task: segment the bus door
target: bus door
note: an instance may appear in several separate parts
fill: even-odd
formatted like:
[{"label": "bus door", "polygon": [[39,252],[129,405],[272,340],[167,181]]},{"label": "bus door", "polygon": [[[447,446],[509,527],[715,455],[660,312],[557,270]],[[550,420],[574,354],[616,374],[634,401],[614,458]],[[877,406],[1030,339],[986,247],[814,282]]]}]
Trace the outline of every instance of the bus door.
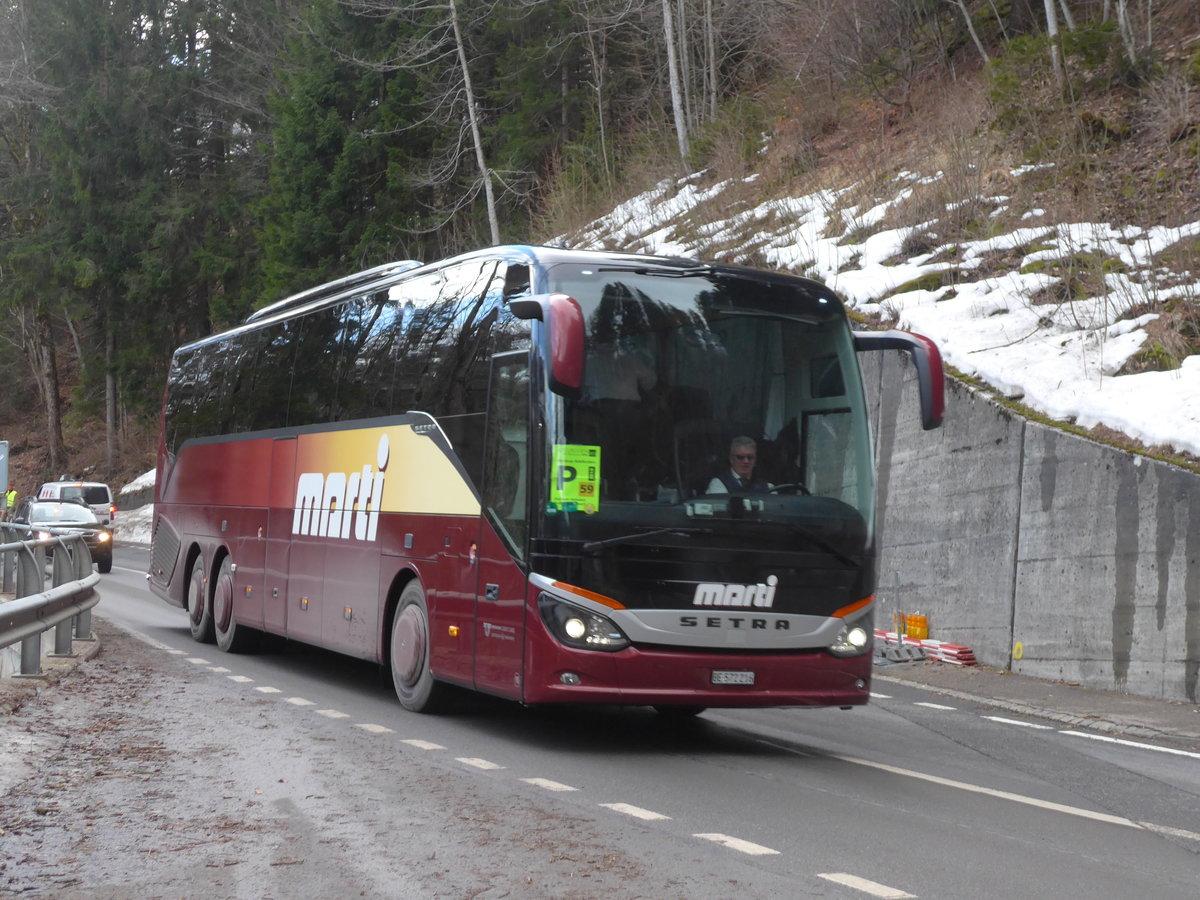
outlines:
[{"label": "bus door", "polygon": [[263,609],[264,626],[267,631],[279,634],[286,634],[287,616],[289,563],[296,489],[295,470],[297,439],[293,436],[273,440],[269,476],[269,507],[267,512]]},{"label": "bus door", "polygon": [[479,689],[511,697],[521,697],[527,580],[524,564],[528,534],[529,386],[529,351],[517,351],[493,357],[486,428],[480,529],[477,544],[477,580],[475,614],[475,685]]}]

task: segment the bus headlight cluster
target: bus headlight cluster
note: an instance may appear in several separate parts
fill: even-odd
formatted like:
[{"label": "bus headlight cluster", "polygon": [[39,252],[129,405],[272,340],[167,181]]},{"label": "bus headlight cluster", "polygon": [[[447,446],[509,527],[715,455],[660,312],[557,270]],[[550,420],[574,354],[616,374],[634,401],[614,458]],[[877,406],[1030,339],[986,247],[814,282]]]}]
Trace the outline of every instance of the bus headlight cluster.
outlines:
[{"label": "bus headlight cluster", "polygon": [[869,614],[844,622],[833,643],[829,645],[828,650],[832,655],[839,657],[850,657],[859,656],[871,651],[873,642],[873,617]]},{"label": "bus headlight cluster", "polygon": [[543,591],[538,600],[539,610],[544,621],[551,632],[558,640],[570,647],[613,652],[629,647],[629,641],[616,624],[606,617],[566,602]]}]

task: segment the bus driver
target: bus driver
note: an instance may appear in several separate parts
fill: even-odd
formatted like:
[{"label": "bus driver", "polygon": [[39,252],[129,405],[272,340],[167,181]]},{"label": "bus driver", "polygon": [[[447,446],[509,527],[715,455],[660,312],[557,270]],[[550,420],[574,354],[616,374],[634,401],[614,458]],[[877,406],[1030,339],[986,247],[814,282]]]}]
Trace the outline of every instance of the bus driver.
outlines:
[{"label": "bus driver", "polygon": [[729,468],[717,474],[710,482],[707,488],[707,494],[744,493],[768,493],[772,486],[765,480],[754,475],[757,458],[757,443],[752,437],[742,435],[732,439],[729,452]]}]

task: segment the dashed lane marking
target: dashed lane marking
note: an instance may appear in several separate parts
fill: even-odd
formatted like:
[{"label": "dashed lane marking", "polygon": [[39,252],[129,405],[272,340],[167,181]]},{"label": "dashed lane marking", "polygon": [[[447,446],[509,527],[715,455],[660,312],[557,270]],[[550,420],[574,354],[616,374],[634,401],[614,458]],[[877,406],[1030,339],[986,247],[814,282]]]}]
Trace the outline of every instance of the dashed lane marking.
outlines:
[{"label": "dashed lane marking", "polygon": [[341,719],[348,718],[350,715],[333,709],[316,710],[318,714],[331,719]]},{"label": "dashed lane marking", "polygon": [[1159,746],[1087,732],[1060,729],[1059,733],[1093,740],[1141,749],[1148,750],[1200,759],[1200,753]]},{"label": "dashed lane marking", "polygon": [[1025,721],[1015,720],[997,716],[982,716],[982,718],[999,723],[1023,727],[1038,730],[1054,730],[1052,726],[1029,722]]},{"label": "dashed lane marking", "polygon": [[286,699],[287,703],[300,707],[305,707],[315,705],[315,702],[299,697],[290,697]]},{"label": "dashed lane marking", "polygon": [[818,877],[848,887],[867,893],[882,900],[910,900],[917,896],[899,889],[890,887],[861,877],[846,873],[818,873]]},{"label": "dashed lane marking", "polygon": [[578,791],[575,787],[551,780],[534,776],[533,778],[524,778],[520,780],[528,784],[548,790],[558,792],[569,792]]},{"label": "dashed lane marking", "polygon": [[206,659],[198,657],[188,657],[186,661],[195,665],[208,666],[212,664]]},{"label": "dashed lane marking", "polygon": [[649,810],[624,803],[600,803],[601,807],[647,821],[658,821],[669,820],[671,817]]},{"label": "dashed lane marking", "polygon": [[914,703],[914,705],[937,710],[953,711],[957,709],[956,707],[929,702],[920,701]]},{"label": "dashed lane marking", "polygon": [[394,730],[382,725],[371,723],[358,723],[354,726],[369,733],[380,734],[385,734],[394,733]]},{"label": "dashed lane marking", "polygon": [[869,695],[871,699],[892,699],[892,695],[889,695],[875,692],[871,691]]},{"label": "dashed lane marking", "polygon": [[700,833],[692,836],[720,844],[730,849],[750,855],[778,855],[780,851],[738,838],[720,833]]},{"label": "dashed lane marking", "polygon": [[446,750],[444,746],[433,742],[417,739],[406,739],[401,742],[418,749],[429,750]]},{"label": "dashed lane marking", "polygon": [[230,675],[226,678],[237,683],[251,683],[255,680],[247,676],[239,675]]},{"label": "dashed lane marking", "polygon": [[210,666],[208,670],[214,673],[225,674],[233,671],[224,666]]},{"label": "dashed lane marking", "polygon": [[504,769],[505,767],[499,764],[491,762],[487,760],[479,758],[459,757],[457,761],[469,766],[483,770],[495,770]]},{"label": "dashed lane marking", "polygon": [[283,692],[280,689],[268,686],[258,686],[253,690],[266,694],[278,694]]}]

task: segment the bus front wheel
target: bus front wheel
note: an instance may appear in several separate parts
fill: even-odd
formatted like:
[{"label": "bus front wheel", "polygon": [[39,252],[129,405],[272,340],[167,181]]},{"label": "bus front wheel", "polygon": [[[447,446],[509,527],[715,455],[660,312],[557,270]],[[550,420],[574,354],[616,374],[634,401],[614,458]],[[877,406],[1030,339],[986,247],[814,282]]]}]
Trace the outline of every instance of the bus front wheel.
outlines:
[{"label": "bus front wheel", "polygon": [[424,592],[418,581],[411,581],[403,590],[392,622],[390,644],[390,663],[394,688],[401,703],[406,709],[416,712],[435,712],[444,707],[449,686],[434,679],[429,666],[430,644],[430,625]]},{"label": "bus front wheel", "polygon": [[215,639],[213,622],[210,603],[207,596],[207,584],[205,579],[203,558],[198,556],[193,562],[189,578],[186,599],[186,605],[191,633],[194,640],[203,643],[212,643]]}]

